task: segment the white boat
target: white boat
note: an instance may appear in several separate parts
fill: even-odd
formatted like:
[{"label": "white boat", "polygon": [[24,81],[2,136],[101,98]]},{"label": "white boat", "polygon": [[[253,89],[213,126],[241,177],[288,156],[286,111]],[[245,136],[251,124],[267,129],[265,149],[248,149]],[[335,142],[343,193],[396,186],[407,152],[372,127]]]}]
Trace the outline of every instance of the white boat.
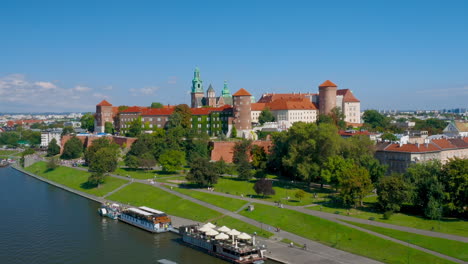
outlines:
[{"label": "white boat", "polygon": [[171,220],[166,213],[150,208],[146,207],[141,208],[129,208],[122,210],[118,218],[119,220],[124,222],[138,227],[150,232],[156,233],[160,233],[169,231],[172,227]]}]

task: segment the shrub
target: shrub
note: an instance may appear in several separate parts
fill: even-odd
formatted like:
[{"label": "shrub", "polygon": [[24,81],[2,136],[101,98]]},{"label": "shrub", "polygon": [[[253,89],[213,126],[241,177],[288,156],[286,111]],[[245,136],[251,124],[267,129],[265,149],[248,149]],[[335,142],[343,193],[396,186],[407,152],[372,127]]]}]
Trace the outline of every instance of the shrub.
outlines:
[{"label": "shrub", "polygon": [[373,217],[369,217],[369,219],[367,220],[373,221],[376,219]]},{"label": "shrub", "polygon": [[383,217],[385,220],[389,220],[393,214],[393,211],[389,210],[389,211],[384,212]]}]

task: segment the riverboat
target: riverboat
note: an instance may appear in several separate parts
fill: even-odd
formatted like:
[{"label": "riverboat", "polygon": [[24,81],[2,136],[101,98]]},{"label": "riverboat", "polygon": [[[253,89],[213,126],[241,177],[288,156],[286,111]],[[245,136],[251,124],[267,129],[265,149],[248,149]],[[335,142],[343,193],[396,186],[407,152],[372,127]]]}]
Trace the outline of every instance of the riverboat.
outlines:
[{"label": "riverboat", "polygon": [[121,209],[119,205],[114,203],[113,204],[105,203],[106,204],[102,204],[100,208],[99,207],[98,212],[101,216],[105,216],[115,220],[117,220],[121,212]]},{"label": "riverboat", "polygon": [[169,232],[172,228],[171,220],[166,213],[147,207],[143,206],[139,208],[129,208],[122,210],[118,218],[119,220],[124,222],[138,227],[150,232],[155,233]]},{"label": "riverboat", "polygon": [[183,226],[178,229],[182,237],[183,242],[217,257],[232,263],[243,264],[262,264],[266,259],[265,255],[266,251],[265,247],[258,246],[255,242],[255,238],[234,229],[232,230],[226,227],[219,228],[220,233],[214,229],[215,225],[208,224],[200,228],[198,225],[193,225]]}]

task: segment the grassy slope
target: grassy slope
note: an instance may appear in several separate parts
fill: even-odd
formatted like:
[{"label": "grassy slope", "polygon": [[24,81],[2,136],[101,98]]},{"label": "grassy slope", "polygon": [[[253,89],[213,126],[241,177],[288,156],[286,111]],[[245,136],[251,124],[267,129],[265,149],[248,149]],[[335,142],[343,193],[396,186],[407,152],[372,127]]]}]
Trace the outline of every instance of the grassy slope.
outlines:
[{"label": "grassy slope", "polygon": [[344,221],[350,224],[358,226],[387,236],[413,244],[456,258],[466,261],[468,261],[468,243],[439,238],[432,237],[421,235],[385,228],[370,225]]},{"label": "grassy slope", "polygon": [[366,211],[357,209],[349,209],[349,215],[347,214],[348,210],[346,209],[332,207],[325,204],[320,206],[307,207],[308,209],[332,213],[340,212],[340,214],[363,219],[368,219],[372,216],[375,221],[391,224],[410,227],[427,230],[463,236],[468,236],[468,222],[460,219],[452,218],[445,218],[440,221],[427,219],[421,216],[417,216],[398,213],[394,214],[389,220],[384,220],[382,214],[370,211]]},{"label": "grassy slope", "polygon": [[117,179],[112,177],[106,177],[105,183],[98,188],[87,188],[85,184],[87,180],[90,175],[88,172],[66,167],[61,166],[51,171],[47,171],[47,162],[38,162],[24,169],[28,171],[45,178],[64,185],[71,188],[88,193],[94,195],[98,196],[102,196],[108,193],[122,185],[126,183],[127,181],[121,179]]},{"label": "grassy slope", "polygon": [[[218,182],[215,186],[215,191],[237,195],[241,195],[248,196],[253,195],[253,197],[269,201],[280,201],[285,204],[292,205],[304,205],[311,204],[314,200],[313,193],[317,193],[318,197],[323,197],[328,195],[331,191],[327,189],[322,189],[318,188],[309,190],[305,189],[302,184],[293,183],[281,181],[274,181],[273,184],[275,192],[275,195],[269,196],[264,198],[257,195],[253,189],[254,183],[255,185],[255,180],[245,181],[234,178],[225,177],[221,177]],[[305,197],[298,201],[294,196],[296,192],[302,188],[306,191]],[[289,196],[290,200],[284,199]]]},{"label": "grassy slope", "polygon": [[173,190],[177,191],[183,194],[190,196],[194,198],[214,205],[231,211],[235,211],[239,209],[246,204],[247,204],[247,202],[242,200],[230,198],[208,193],[201,192],[193,190],[181,188],[173,188]]},{"label": "grassy slope", "polygon": [[149,170],[139,169],[121,168],[117,168],[115,172],[112,174],[115,174],[123,176],[129,176],[136,179],[149,179],[161,177],[177,176],[177,174],[170,174],[162,172],[158,170]]},{"label": "grassy slope", "polygon": [[280,227],[282,229],[324,244],[353,253],[371,258],[387,263],[406,263],[409,255],[410,263],[453,263],[447,260],[386,240],[382,239],[364,232],[329,221],[295,211],[269,206],[259,204],[255,204],[255,210],[251,212],[245,211],[241,214],[261,222]]},{"label": "grassy slope", "polygon": [[272,235],[270,232],[262,231],[261,229],[228,216],[224,216],[215,211],[179,197],[154,187],[139,183],[132,183],[119,191],[108,197],[108,199],[136,206],[146,206],[164,211],[169,214],[202,222],[213,221],[219,226],[225,225],[231,228],[235,228],[241,231],[250,233],[257,232],[260,236],[268,237]]}]

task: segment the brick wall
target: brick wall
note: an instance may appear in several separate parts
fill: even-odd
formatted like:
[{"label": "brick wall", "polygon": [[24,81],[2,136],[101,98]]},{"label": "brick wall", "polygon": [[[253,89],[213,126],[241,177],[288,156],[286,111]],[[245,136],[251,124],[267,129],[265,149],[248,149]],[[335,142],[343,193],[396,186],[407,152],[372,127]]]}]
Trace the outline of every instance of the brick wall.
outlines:
[{"label": "brick wall", "polygon": [[[226,162],[228,163],[232,163],[233,161],[234,145],[235,147],[236,142],[228,141],[223,141],[221,142],[210,142],[210,148],[212,149],[211,153],[210,158],[213,161],[218,161],[222,159]],[[253,140],[252,145],[256,145],[264,148],[265,152],[269,153],[272,145],[272,141],[267,141],[261,140],[263,141],[257,140],[259,141],[254,141]],[[251,156],[250,159],[251,161]]]}]

